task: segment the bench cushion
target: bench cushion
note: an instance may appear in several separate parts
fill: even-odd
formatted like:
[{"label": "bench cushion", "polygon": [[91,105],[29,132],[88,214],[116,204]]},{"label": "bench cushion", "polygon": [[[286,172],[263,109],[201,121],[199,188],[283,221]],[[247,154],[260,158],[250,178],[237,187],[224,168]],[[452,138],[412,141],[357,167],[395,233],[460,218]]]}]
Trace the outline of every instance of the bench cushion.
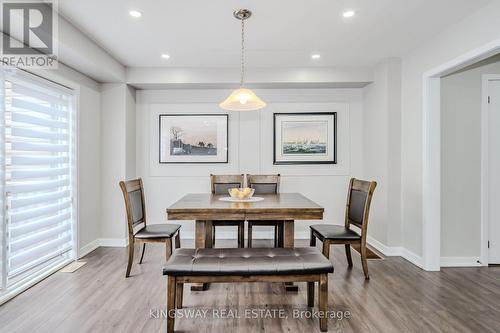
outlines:
[{"label": "bench cushion", "polygon": [[244,276],[249,275],[299,275],[312,274],[333,273],[333,265],[316,247],[307,247],[305,248],[229,248],[182,249],[176,250],[164,267],[163,274],[177,276],[232,275]]}]

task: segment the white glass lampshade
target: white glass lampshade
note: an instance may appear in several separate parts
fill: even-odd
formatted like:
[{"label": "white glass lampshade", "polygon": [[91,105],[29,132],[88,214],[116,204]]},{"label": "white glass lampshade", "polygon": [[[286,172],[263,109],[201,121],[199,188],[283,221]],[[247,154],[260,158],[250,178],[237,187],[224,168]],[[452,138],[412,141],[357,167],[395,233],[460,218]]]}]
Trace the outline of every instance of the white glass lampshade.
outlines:
[{"label": "white glass lampshade", "polygon": [[223,109],[233,111],[250,111],[262,109],[266,106],[266,103],[261,100],[254,92],[249,89],[243,88],[239,88],[232,93],[228,98],[218,105]]}]

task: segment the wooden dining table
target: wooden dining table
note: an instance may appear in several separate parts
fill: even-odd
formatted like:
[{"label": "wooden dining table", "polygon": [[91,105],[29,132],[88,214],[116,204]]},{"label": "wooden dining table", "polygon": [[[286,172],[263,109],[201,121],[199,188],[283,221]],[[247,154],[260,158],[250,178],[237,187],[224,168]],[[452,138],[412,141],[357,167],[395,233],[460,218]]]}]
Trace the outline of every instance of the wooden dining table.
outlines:
[{"label": "wooden dining table", "polygon": [[[227,195],[216,195],[208,193],[198,194],[188,194],[167,208],[167,220],[188,220],[195,221],[195,248],[212,248],[212,220],[223,221],[275,220],[284,221],[283,247],[294,247],[294,222],[301,220],[323,220],[324,208],[299,193],[288,193],[257,195],[264,200],[253,202],[231,202],[218,200],[222,197],[227,197]],[[203,290],[209,287],[205,285],[193,285],[190,290]],[[297,290],[297,286],[287,285],[286,289],[290,291]]]}]

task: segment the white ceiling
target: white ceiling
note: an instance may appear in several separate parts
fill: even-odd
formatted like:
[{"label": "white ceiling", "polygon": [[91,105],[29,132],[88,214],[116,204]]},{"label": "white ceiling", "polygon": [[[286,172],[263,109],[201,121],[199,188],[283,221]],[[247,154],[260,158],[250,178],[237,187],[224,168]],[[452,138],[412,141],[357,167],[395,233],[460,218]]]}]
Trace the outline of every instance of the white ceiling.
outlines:
[{"label": "white ceiling", "polygon": [[[492,0],[280,0],[78,0],[59,0],[59,12],[126,66],[139,67],[239,67],[240,24],[232,15],[233,10],[243,8],[251,9],[255,13],[247,22],[246,31],[247,67],[371,66],[383,58],[403,56],[452,24],[458,21]],[[350,19],[342,18],[342,12],[346,9],[354,9],[357,15]],[[132,8],[143,13],[141,18],[131,18],[128,13]],[[321,60],[313,61],[309,56],[316,52],[321,54]],[[169,60],[160,59],[163,52],[172,55]]]}]

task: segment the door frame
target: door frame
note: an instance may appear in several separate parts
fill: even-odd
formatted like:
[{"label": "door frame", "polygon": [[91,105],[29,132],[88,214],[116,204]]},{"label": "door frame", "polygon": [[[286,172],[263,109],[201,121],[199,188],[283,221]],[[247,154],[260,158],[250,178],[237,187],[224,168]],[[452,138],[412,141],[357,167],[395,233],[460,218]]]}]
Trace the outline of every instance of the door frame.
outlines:
[{"label": "door frame", "polygon": [[429,271],[439,271],[441,266],[440,258],[441,236],[441,195],[440,191],[441,177],[441,128],[440,83],[441,77],[485,59],[500,52],[500,38],[463,54],[428,71],[423,74],[423,147],[422,151],[423,165],[422,189],[423,193],[422,202],[422,269]]},{"label": "door frame", "polygon": [[489,170],[488,166],[489,160],[489,115],[488,90],[490,81],[500,81],[500,74],[486,74],[482,76],[482,85],[481,118],[481,248],[480,261],[482,266],[488,266],[489,262],[489,252],[488,248],[489,234]]}]

